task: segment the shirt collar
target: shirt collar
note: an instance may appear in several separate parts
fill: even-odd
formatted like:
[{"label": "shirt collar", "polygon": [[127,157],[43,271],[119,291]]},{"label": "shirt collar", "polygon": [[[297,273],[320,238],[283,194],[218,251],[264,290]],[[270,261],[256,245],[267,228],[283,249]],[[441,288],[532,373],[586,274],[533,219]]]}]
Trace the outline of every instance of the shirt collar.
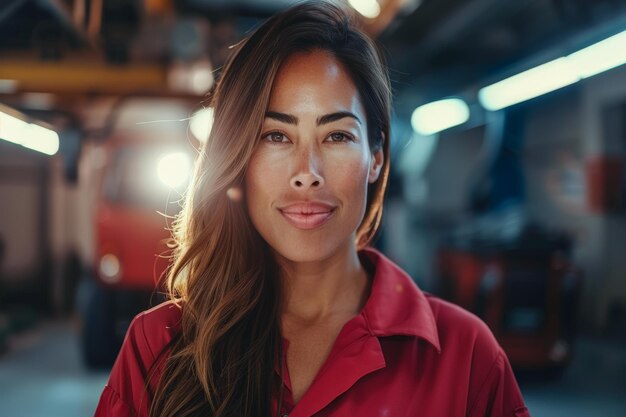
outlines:
[{"label": "shirt collar", "polygon": [[371,247],[367,247],[359,250],[359,257],[371,266],[374,275],[369,298],[361,313],[365,318],[371,333],[376,336],[409,335],[416,336],[424,339],[434,346],[439,353],[441,351],[436,322],[430,305],[426,297],[407,273],[379,251]]}]

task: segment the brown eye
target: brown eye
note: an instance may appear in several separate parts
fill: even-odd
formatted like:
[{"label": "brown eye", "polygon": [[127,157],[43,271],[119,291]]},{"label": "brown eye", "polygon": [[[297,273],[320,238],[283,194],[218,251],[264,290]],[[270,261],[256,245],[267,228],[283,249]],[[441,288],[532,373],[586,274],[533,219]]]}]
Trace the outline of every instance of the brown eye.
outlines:
[{"label": "brown eye", "polygon": [[341,132],[335,132],[330,134],[329,139],[330,137],[331,142],[344,142],[350,141],[354,140],[348,135]]},{"label": "brown eye", "polygon": [[283,143],[285,138],[285,135],[280,132],[276,131],[274,132],[270,132],[263,136],[263,139],[271,143]]}]

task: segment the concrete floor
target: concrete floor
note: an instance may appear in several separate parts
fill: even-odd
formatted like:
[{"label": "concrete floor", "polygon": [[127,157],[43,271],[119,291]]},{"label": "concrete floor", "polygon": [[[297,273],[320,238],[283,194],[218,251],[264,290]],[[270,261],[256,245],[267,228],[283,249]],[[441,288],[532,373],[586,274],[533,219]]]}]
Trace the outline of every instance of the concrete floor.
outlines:
[{"label": "concrete floor", "polygon": [[80,359],[76,334],[70,322],[55,322],[38,325],[35,329],[24,332],[11,339],[8,352],[0,357],[0,416],[23,417],[74,417],[93,416],[98,399],[108,377],[108,372],[89,372],[83,368]]},{"label": "concrete floor", "polygon": [[533,417],[563,416],[574,417],[622,417],[626,415],[626,340],[600,340],[596,338],[582,337],[577,341],[574,359],[571,365],[560,379],[555,381],[521,381],[520,386],[527,405]]},{"label": "concrete floor", "polygon": [[[11,339],[9,351],[0,357],[0,416],[23,417],[73,417],[92,416],[99,397],[108,376],[108,372],[89,372],[82,367],[79,358],[76,333],[69,321],[44,323]],[[585,337],[578,340],[575,360],[562,377],[556,381],[521,381],[520,386],[528,407],[533,417],[567,416],[572,417],[623,417],[626,406],[626,342],[602,340]]]}]

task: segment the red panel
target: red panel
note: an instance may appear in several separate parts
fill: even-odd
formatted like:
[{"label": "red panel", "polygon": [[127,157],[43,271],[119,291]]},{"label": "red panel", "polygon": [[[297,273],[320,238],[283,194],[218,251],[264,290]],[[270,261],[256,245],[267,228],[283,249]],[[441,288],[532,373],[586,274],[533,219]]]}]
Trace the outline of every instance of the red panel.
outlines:
[{"label": "red panel", "polygon": [[591,211],[598,213],[612,212],[620,210],[623,206],[624,174],[624,164],[621,158],[617,156],[601,155],[590,157],[587,163],[587,176],[588,202]]},{"label": "red panel", "polygon": [[168,261],[159,256],[167,253],[166,241],[170,236],[165,217],[153,211],[139,209],[130,207],[109,205],[101,202],[97,217],[97,246],[96,269],[100,258],[107,253],[111,253],[119,258],[121,265],[121,279],[116,285],[123,287],[153,289],[161,279],[163,273],[168,265]]}]

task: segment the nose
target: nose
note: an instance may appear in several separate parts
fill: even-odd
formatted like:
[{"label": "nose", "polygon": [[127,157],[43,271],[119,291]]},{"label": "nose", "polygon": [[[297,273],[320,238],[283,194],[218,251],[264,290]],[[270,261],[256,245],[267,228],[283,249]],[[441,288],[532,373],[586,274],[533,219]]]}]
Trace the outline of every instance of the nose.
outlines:
[{"label": "nose", "polygon": [[325,182],[323,177],[320,173],[319,168],[320,162],[314,151],[310,150],[304,150],[299,153],[295,171],[290,180],[291,187],[300,191],[304,191],[313,187],[318,188],[323,187]]}]

